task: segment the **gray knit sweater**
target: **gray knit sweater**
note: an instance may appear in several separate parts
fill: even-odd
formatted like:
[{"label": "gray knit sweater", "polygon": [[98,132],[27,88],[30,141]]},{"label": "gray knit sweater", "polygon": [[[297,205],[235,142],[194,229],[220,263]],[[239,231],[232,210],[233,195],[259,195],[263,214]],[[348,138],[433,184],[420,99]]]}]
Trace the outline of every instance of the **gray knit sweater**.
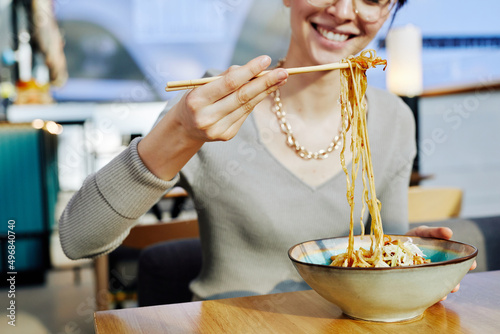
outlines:
[{"label": "gray knit sweater", "polygon": [[[171,187],[179,185],[187,190],[194,201],[198,216],[203,253],[203,267],[200,275],[190,284],[195,298],[209,299],[296,290],[307,288],[286,255],[292,245],[306,240],[347,235],[349,227],[349,208],[346,198],[346,180],[343,171],[316,188],[306,184],[284,167],[261,143],[253,116],[251,114],[234,139],[227,142],[206,143],[172,181],[159,180],[145,167],[137,153],[138,139],[134,140],[129,147],[106,166],[86,179],[82,187],[73,197],[62,215],[59,227],[63,249],[70,258],[92,257],[111,251],[119,245],[139,218]],[[368,125],[377,193],[382,203],[382,219],[385,233],[405,233],[407,229],[407,192],[412,162],[416,152],[413,118],[409,110],[400,99],[384,91],[369,87],[367,94],[369,105]],[[356,186],[357,222],[361,209],[361,181]],[[356,234],[361,231],[357,225]]]}]

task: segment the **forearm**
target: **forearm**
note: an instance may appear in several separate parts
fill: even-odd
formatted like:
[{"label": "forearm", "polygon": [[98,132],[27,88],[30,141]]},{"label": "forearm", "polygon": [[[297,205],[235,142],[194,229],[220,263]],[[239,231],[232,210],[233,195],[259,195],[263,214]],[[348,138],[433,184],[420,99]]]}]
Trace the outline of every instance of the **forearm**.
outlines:
[{"label": "forearm", "polygon": [[62,214],[59,224],[59,230],[63,249],[68,257],[75,259],[85,257],[90,257],[110,251],[118,246],[141,215],[154,205],[167,189],[175,185],[177,177],[168,182],[159,179],[146,168],[137,153],[137,144],[138,140],[134,140],[128,148],[95,174],[88,177],[81,188],[73,197]]},{"label": "forearm", "polygon": [[95,176],[90,176],[82,187],[72,198],[63,212],[59,222],[59,231],[61,243],[64,253],[71,259],[75,259],[93,257],[110,251],[119,246],[128,233],[130,229],[135,223],[136,219],[124,217],[113,210],[102,196],[96,184]]}]

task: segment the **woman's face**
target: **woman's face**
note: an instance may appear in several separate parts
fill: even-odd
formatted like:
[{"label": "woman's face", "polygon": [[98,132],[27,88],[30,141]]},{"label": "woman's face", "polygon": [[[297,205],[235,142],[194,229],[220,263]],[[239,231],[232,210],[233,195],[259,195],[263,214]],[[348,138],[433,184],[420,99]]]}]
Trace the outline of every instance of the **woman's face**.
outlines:
[{"label": "woman's face", "polygon": [[350,55],[354,55],[363,50],[376,35],[389,15],[382,17],[376,22],[369,23],[362,21],[354,11],[352,0],[338,0],[335,4],[325,8],[319,8],[309,4],[307,0],[283,0],[284,4],[291,8],[291,22],[292,36],[288,58],[294,58],[296,63],[299,59],[303,65],[315,65],[336,62]]}]

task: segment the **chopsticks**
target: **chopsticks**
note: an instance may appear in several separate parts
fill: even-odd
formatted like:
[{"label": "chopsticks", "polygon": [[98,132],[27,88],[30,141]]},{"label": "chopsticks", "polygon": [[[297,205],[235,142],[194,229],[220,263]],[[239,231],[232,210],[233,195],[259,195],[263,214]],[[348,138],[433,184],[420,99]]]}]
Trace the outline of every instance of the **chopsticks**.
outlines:
[{"label": "chopsticks", "polygon": [[[168,82],[165,89],[167,92],[180,90],[191,89],[209,83],[218,79],[223,76],[217,76],[211,77],[198,79],[177,81],[172,81]],[[291,75],[314,72],[323,71],[327,71],[346,68],[350,67],[348,63],[332,63],[322,65],[310,66],[293,68],[289,68],[285,69]],[[270,72],[272,72],[269,69],[268,71],[263,71],[255,77],[259,77]]]}]

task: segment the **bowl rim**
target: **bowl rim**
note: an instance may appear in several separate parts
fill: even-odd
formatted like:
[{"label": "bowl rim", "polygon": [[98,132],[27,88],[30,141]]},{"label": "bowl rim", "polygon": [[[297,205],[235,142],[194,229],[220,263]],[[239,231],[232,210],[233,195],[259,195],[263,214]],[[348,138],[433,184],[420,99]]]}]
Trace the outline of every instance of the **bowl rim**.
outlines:
[{"label": "bowl rim", "polygon": [[[467,243],[451,240],[429,237],[423,237],[393,234],[386,234],[388,235],[398,237],[405,237],[414,239],[441,240],[446,242],[458,244],[471,247],[475,250],[472,254],[454,259],[444,261],[434,262],[416,265],[391,267],[341,267],[322,264],[309,263],[298,260],[292,257],[291,253],[294,248],[302,244],[324,240],[339,239],[347,239],[349,236],[313,239],[297,243],[289,248],[288,252],[288,256],[292,262],[303,265],[307,265],[309,266],[331,268],[331,270],[374,270],[378,271],[391,270],[403,270],[411,268],[422,268],[446,265],[464,262],[477,256],[479,250],[475,246]],[[356,235],[353,237],[359,237],[362,235]],[[366,235],[364,236],[370,237],[370,235]]]}]

